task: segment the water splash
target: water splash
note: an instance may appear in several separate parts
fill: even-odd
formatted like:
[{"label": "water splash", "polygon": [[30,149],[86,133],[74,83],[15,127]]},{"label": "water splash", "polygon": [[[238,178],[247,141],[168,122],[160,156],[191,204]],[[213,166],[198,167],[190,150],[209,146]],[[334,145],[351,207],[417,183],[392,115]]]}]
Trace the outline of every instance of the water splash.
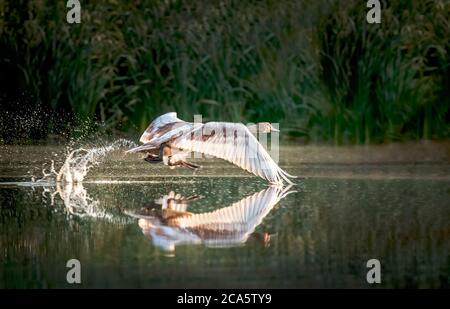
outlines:
[{"label": "water splash", "polygon": [[[63,212],[67,217],[67,219],[79,218],[80,219],[100,219],[112,223],[123,225],[134,223],[133,218],[122,213],[121,207],[111,207],[111,203],[105,203],[91,197],[82,183],[57,183],[53,186],[42,186],[42,201],[46,204],[52,206],[61,206],[61,202],[54,198],[59,196],[63,207],[56,207],[52,210],[56,213]],[[34,191],[36,187],[31,187]]]},{"label": "water splash", "polygon": [[53,206],[54,202],[53,198],[55,194],[59,194],[59,195],[63,202],[66,210],[70,215],[75,216],[81,218],[92,218],[105,219],[109,221],[114,221],[114,215],[108,212],[105,208],[101,207],[99,201],[95,200],[89,196],[87,192],[82,183],[68,183],[64,185],[57,183],[56,187],[56,191],[51,194],[51,203]]},{"label": "water splash", "polygon": [[84,179],[91,168],[101,163],[104,158],[111,152],[123,147],[136,147],[135,143],[131,141],[123,139],[119,139],[106,146],[84,149],[86,148],[79,148],[72,151],[68,154],[61,168],[56,172],[54,160],[51,160],[51,164],[49,172],[45,167],[42,172],[44,176],[35,182],[38,183],[44,182],[45,183],[51,182],[64,183],[81,183]]}]

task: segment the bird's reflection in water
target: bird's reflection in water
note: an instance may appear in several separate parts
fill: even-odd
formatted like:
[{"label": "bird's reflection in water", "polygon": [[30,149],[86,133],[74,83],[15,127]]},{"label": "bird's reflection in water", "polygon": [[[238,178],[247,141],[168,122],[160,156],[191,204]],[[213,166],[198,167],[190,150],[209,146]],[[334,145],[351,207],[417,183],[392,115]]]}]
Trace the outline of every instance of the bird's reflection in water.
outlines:
[{"label": "bird's reflection in water", "polygon": [[174,256],[176,246],[184,244],[202,244],[209,247],[229,247],[243,245],[250,239],[256,239],[267,245],[271,239],[268,233],[254,233],[255,228],[259,225],[271,210],[285,197],[289,194],[295,192],[291,190],[291,186],[285,188],[273,186],[245,198],[228,206],[210,212],[198,213],[192,213],[187,210],[189,203],[200,198],[196,196],[183,197],[172,192],[136,211],[125,211],[129,215],[138,219],[138,223],[144,235],[150,237],[154,245],[166,252],[170,256]]},{"label": "bird's reflection in water", "polygon": [[287,195],[296,191],[291,190],[292,185],[284,188],[277,186],[272,186],[254,194],[246,197],[230,205],[210,212],[194,213],[188,211],[189,203],[199,200],[200,196],[183,196],[171,192],[137,210],[113,211],[114,207],[102,207],[98,200],[91,198],[81,183],[69,183],[63,184],[57,183],[55,192],[50,192],[53,205],[55,195],[59,195],[63,202],[67,213],[75,217],[101,219],[116,223],[127,224],[137,222],[133,219],[138,218],[138,224],[144,234],[150,238],[155,246],[162,250],[169,256],[174,256],[176,245],[201,244],[210,247],[230,247],[243,245],[250,239],[260,242],[267,246],[270,241],[270,235],[266,233],[254,233],[256,228],[274,207]]}]

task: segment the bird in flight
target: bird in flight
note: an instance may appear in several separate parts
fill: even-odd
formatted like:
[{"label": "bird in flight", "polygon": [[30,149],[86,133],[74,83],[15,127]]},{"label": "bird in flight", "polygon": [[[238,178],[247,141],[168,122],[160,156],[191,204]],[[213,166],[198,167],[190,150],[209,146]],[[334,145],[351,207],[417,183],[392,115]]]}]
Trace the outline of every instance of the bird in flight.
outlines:
[{"label": "bird in flight", "polygon": [[268,122],[258,123],[252,127],[248,127],[241,123],[217,122],[198,123],[186,122],[178,118],[176,112],[170,112],[156,118],[140,137],[140,141],[143,145],[130,149],[127,153],[145,152],[147,156],[143,159],[151,164],[161,162],[170,167],[182,166],[197,170],[200,166],[187,161],[185,157],[192,152],[196,152],[220,158],[230,162],[253,174],[266,180],[272,184],[281,185],[285,181],[290,184],[294,183],[289,179],[297,176],[290,175],[279,167],[266,150],[258,141],[253,132],[268,133],[277,130]]}]

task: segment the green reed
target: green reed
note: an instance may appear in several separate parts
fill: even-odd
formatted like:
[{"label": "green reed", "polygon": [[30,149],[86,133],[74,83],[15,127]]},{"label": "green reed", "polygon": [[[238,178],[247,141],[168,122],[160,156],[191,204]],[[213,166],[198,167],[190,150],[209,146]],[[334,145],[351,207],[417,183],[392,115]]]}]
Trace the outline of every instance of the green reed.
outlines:
[{"label": "green reed", "polygon": [[446,1],[391,1],[383,4],[381,24],[367,24],[365,1],[267,1],[122,1],[82,2],[82,24],[67,24],[65,16],[67,11],[64,1],[16,1],[2,0],[0,4],[0,48],[16,67],[17,91],[28,90],[53,113],[48,125],[49,132],[58,131],[61,111],[67,112],[75,120],[72,124],[79,127],[87,122],[101,122],[104,128],[125,131],[143,130],[155,116],[168,111],[177,111],[181,117],[191,121],[194,113],[202,113],[204,120],[216,119],[234,121],[278,121],[287,135],[310,141],[332,141],[336,143],[364,143],[411,139],[445,138],[449,136],[450,44],[450,3]]}]

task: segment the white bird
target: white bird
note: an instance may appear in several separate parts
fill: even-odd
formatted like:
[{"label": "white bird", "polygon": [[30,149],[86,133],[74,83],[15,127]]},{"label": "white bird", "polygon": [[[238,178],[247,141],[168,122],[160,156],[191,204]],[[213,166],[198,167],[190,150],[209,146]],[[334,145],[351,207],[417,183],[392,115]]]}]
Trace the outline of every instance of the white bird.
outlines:
[{"label": "white bird", "polygon": [[144,144],[127,151],[128,153],[143,152],[147,153],[146,161],[152,163],[162,162],[170,167],[183,166],[193,169],[201,167],[186,161],[186,156],[192,152],[197,152],[223,159],[230,162],[255,175],[267,180],[272,184],[282,185],[284,181],[293,184],[289,178],[296,178],[280,168],[256,138],[252,132],[269,133],[277,130],[269,122],[260,123],[249,128],[241,123],[218,122],[196,123],[186,122],[178,118],[176,112],[171,112],[158,117],[149,126],[141,136],[140,142]]}]

